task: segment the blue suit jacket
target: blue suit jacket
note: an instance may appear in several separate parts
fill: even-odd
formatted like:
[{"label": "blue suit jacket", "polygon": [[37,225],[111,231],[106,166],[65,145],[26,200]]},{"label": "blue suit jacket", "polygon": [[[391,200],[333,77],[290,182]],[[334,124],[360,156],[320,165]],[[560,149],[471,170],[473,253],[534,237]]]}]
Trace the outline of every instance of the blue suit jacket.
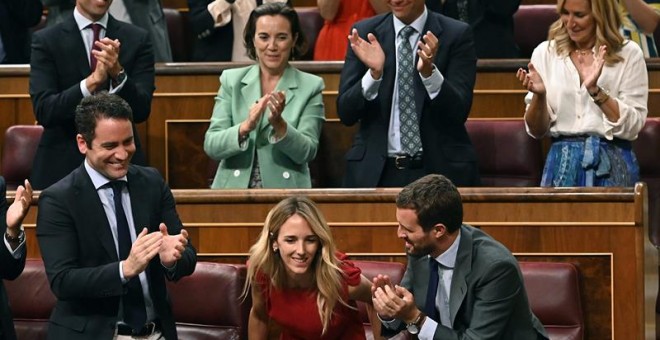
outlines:
[{"label": "blue suit jacket", "polygon": [[[75,109],[83,97],[79,83],[92,73],[82,37],[72,14],[67,20],[59,24],[36,32],[33,37],[30,79],[30,94],[36,119],[45,128],[35,156],[31,177],[31,183],[35,189],[43,189],[63,178],[82,163],[84,156],[79,152],[75,137],[77,133],[74,120]],[[134,123],[140,123],[146,121],[150,113],[155,77],[152,46],[146,31],[136,26],[121,22],[109,16],[106,37],[121,41],[120,62],[128,77],[123,87],[117,94],[128,102],[132,110]],[[137,132],[134,128],[135,143],[138,150],[133,158],[133,163],[140,164],[146,163]]]},{"label": "blue suit jacket", "polygon": [[[482,231],[466,225],[460,227],[461,236],[451,284],[449,302],[451,328],[440,325],[440,320],[433,339],[464,339],[469,335],[471,339],[508,339],[527,340],[548,339],[547,333],[538,319],[531,311],[522,277],[517,261],[507,248]],[[401,285],[408,289],[414,296],[416,306],[422,311],[425,306],[429,277],[429,256],[418,257],[408,256],[408,263]],[[383,328],[385,335],[393,331]]]},{"label": "blue suit jacket", "polygon": [[6,215],[8,207],[6,200],[6,187],[4,179],[0,176],[0,237],[3,237],[0,240],[0,339],[5,340],[12,340],[16,339],[12,318],[12,314],[8,304],[8,297],[3,284],[3,280],[12,280],[18,277],[22,272],[24,268],[27,255],[27,246],[25,243],[20,250],[20,259],[14,258],[7,248],[4,242],[4,236],[6,232]]},{"label": "blue suit jacket", "polygon": [[[50,318],[48,339],[112,339],[119,312],[120,299],[126,292],[119,273],[119,259],[108,220],[97,192],[84,166],[82,164],[70,174],[41,193],[39,200],[39,210],[37,218],[37,237],[49,282],[57,301]],[[180,234],[182,224],[175,209],[174,199],[169,188],[156,169],[130,165],[127,176],[129,194],[131,199],[132,213],[137,235],[144,226],[150,232],[157,232],[161,222],[166,224],[170,235]],[[160,319],[163,336],[169,340],[177,338],[175,324],[166,290],[165,279],[176,280],[193,272],[196,264],[196,251],[189,242],[183,254],[177,262],[174,275],[169,277],[158,256],[152,259],[145,271],[149,282],[150,293],[156,315]]]},{"label": "blue suit jacket", "polygon": [[[477,158],[464,125],[470,111],[474,84],[476,76],[476,58],[472,33],[466,24],[430,11],[423,31],[432,31],[439,40],[439,46],[433,62],[445,79],[440,92],[434,99],[430,99],[420,77],[415,72],[414,84],[423,150],[423,162],[426,173],[442,173],[458,186],[474,186],[479,184]],[[385,52],[385,62],[382,79],[377,97],[371,101],[366,100],[362,94],[361,79],[369,69],[356,57],[349,45],[341,76],[337,103],[339,119],[346,125],[351,126],[360,122],[360,128],[346,157],[347,163],[345,187],[377,187],[387,156],[388,134],[396,70],[396,48],[392,13],[387,13],[359,22],[354,26],[365,41],[368,33],[374,33]]]}]

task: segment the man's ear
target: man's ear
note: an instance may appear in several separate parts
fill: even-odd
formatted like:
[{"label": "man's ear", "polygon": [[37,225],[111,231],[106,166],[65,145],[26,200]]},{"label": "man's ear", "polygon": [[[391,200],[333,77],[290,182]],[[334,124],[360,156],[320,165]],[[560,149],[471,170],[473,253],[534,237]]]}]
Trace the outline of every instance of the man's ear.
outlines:
[{"label": "man's ear", "polygon": [[439,224],[434,225],[433,230],[432,228],[433,235],[437,238],[439,238],[447,234],[447,229],[444,224],[440,223],[437,223]]},{"label": "man's ear", "polygon": [[79,151],[82,154],[86,154],[87,150],[88,150],[88,146],[85,140],[81,134],[77,134],[76,139]]}]

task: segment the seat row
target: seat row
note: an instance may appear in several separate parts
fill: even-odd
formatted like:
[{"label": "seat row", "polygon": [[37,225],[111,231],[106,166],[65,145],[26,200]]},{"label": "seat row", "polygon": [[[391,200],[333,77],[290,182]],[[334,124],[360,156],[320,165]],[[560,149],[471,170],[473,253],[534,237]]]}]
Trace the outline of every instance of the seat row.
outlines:
[{"label": "seat row", "polygon": [[[547,38],[548,28],[558,17],[555,5],[538,4],[534,5],[521,5],[514,16],[514,36],[520,48],[522,58],[529,58],[534,48]],[[188,12],[170,8],[164,8],[174,62],[185,62],[190,61],[194,42],[197,38],[193,35],[188,23]],[[315,43],[324,22],[317,7],[296,7],[301,22],[302,30],[306,35],[310,48],[308,52],[301,60],[312,60]]]},{"label": "seat row", "polygon": [[[207,262],[198,262],[195,272],[190,277],[185,277],[178,282],[168,282],[168,289],[177,326],[177,330],[180,338],[193,340],[212,339],[247,339],[247,327],[251,298],[242,299],[242,292],[246,274],[246,266],[241,264],[227,264]],[[584,335],[584,318],[582,310],[581,289],[577,267],[570,263],[534,262],[519,262],[532,309],[544,325],[551,339],[582,339]],[[15,280],[6,282],[6,287],[17,333],[19,339],[37,340],[46,338],[48,320],[56,300],[49,287],[43,263],[40,259],[28,259],[22,276]],[[396,262],[362,261],[354,261],[369,279],[378,274],[387,274],[396,282],[400,282],[405,269],[404,265]],[[360,312],[367,334],[367,338],[371,338],[371,328],[365,306],[359,303]],[[404,334],[400,338],[409,338]]]}]

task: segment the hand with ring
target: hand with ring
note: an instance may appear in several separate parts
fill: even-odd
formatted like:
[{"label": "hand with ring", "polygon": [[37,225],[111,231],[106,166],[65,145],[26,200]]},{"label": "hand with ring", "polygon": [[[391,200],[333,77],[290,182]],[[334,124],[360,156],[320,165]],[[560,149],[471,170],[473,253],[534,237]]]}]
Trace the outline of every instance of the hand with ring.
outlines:
[{"label": "hand with ring", "polygon": [[417,53],[419,57],[417,65],[417,70],[425,77],[429,77],[433,70],[433,61],[437,51],[439,44],[439,42],[437,38],[431,31],[427,31],[420,40],[417,45],[418,48]]}]

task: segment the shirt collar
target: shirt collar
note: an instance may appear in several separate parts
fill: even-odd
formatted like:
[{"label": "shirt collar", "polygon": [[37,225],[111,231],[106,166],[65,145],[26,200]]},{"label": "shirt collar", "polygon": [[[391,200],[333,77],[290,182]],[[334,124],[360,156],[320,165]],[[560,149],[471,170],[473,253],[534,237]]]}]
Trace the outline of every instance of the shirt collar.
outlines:
[{"label": "shirt collar", "polygon": [[424,28],[425,24],[427,20],[428,14],[426,7],[425,6],[423,13],[409,25],[407,25],[400,20],[395,16],[393,14],[393,22],[395,34],[395,41],[399,33],[401,29],[402,29],[406,26],[411,26],[416,30],[418,34],[421,34]]},{"label": "shirt collar", "polygon": [[[77,7],[75,7],[73,12],[74,18],[79,29],[81,31],[86,28],[91,24],[95,22],[92,21],[85,17],[79,12]],[[109,19],[109,14],[106,12],[102,18],[95,23],[99,24],[105,29],[107,28],[107,24]]]},{"label": "shirt collar", "polygon": [[447,250],[434,259],[442,265],[448,268],[453,269],[455,266],[457,255],[458,248],[460,243],[461,233],[459,228],[457,237],[452,244]]},{"label": "shirt collar", "polygon": [[[85,160],[84,163],[85,169],[90,177],[95,188],[97,190],[111,181],[111,180],[107,178],[95,169]],[[127,175],[122,177],[115,180],[118,180],[127,182]]]}]

